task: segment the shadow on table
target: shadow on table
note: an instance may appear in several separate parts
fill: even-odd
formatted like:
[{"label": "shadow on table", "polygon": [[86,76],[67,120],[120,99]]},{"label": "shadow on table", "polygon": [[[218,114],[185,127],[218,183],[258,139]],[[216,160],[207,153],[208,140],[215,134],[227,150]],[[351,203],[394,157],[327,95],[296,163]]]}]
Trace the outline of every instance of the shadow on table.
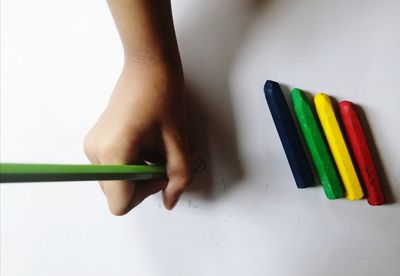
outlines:
[{"label": "shadow on table", "polygon": [[246,36],[246,32],[260,6],[270,1],[264,0],[224,1],[208,1],[207,4],[196,3],[201,11],[188,22],[182,32],[177,32],[178,40],[180,45],[187,86],[187,99],[188,119],[192,148],[195,153],[205,160],[207,167],[203,172],[197,174],[192,185],[188,190],[188,194],[198,195],[206,199],[214,199],[231,191],[245,176],[245,170],[241,163],[236,120],[229,81],[230,74],[235,57]]}]

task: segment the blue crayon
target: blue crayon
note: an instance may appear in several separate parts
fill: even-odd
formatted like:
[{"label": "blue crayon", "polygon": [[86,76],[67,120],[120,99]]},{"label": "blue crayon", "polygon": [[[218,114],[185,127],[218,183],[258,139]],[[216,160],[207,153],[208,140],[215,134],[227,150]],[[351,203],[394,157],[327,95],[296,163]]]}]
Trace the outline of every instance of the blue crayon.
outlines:
[{"label": "blue crayon", "polygon": [[295,126],[288,106],[281,89],[278,83],[270,80],[267,80],[264,87],[264,91],[267,102],[276,127],[285,152],[287,158],[298,188],[304,188],[312,186],[314,182],[314,178],[307,159],[299,136]]}]

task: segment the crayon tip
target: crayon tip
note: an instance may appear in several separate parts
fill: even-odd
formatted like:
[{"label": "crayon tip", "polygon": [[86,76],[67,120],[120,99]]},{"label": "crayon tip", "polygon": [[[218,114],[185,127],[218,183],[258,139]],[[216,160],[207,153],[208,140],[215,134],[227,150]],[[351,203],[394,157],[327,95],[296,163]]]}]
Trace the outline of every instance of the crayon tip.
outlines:
[{"label": "crayon tip", "polygon": [[327,94],[323,93],[319,93],[314,97],[317,99],[323,100],[330,101],[329,96]]},{"label": "crayon tip", "polygon": [[264,86],[264,90],[265,92],[269,91],[267,92],[272,92],[274,88],[275,89],[278,88],[280,89],[279,83],[271,80],[267,80]]},{"label": "crayon tip", "polygon": [[347,110],[351,109],[355,106],[354,105],[352,102],[345,100],[343,102],[342,100],[339,104],[340,108]]},{"label": "crayon tip", "polygon": [[302,101],[306,101],[308,102],[306,95],[302,90],[298,88],[294,88],[291,93],[291,97]]},{"label": "crayon tip", "polygon": [[302,92],[299,88],[293,88],[291,93],[292,95],[301,96]]}]

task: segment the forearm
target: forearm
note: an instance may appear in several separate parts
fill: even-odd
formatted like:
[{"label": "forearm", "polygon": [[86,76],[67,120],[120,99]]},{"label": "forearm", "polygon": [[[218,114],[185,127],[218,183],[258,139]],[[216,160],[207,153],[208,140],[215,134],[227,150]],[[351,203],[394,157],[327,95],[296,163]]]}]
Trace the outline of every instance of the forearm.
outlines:
[{"label": "forearm", "polygon": [[170,0],[108,0],[109,6],[121,38],[124,50],[125,58],[125,62],[129,63],[150,64],[166,64],[180,67],[180,58],[174,30]]}]

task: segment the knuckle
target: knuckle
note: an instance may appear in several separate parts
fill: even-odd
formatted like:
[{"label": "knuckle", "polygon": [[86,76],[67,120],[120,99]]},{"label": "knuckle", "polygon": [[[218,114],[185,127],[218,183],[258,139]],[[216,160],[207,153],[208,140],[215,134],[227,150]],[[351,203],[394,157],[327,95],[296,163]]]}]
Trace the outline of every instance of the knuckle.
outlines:
[{"label": "knuckle", "polygon": [[193,178],[193,174],[191,173],[192,172],[188,173],[180,177],[181,182],[184,186],[188,186],[190,182],[191,182]]},{"label": "knuckle", "polygon": [[108,139],[102,141],[97,144],[96,154],[100,162],[110,162],[125,163],[130,162],[137,152],[137,148],[135,143],[125,142],[121,142],[121,139]]},{"label": "knuckle", "polygon": [[176,187],[181,190],[185,189],[190,183],[192,181],[193,177],[193,173],[189,170],[185,170],[183,171],[172,173],[172,175],[170,177],[172,178],[174,182]]},{"label": "knuckle", "polygon": [[89,134],[85,136],[83,143],[84,152],[86,156],[90,157],[95,155],[96,150],[95,146],[97,145],[94,142],[94,140],[90,134],[89,132]]},{"label": "knuckle", "polygon": [[97,151],[96,153],[99,159],[99,160],[104,161],[108,160],[113,156],[115,156],[116,150],[115,151],[115,146],[112,142],[105,140],[106,141],[99,142],[97,145]]},{"label": "knuckle", "polygon": [[84,151],[86,155],[86,156],[95,158],[101,161],[105,161],[109,160],[111,156],[115,155],[115,146],[111,143],[106,140],[102,140],[96,139],[90,135],[89,135],[85,137],[84,144]]}]

